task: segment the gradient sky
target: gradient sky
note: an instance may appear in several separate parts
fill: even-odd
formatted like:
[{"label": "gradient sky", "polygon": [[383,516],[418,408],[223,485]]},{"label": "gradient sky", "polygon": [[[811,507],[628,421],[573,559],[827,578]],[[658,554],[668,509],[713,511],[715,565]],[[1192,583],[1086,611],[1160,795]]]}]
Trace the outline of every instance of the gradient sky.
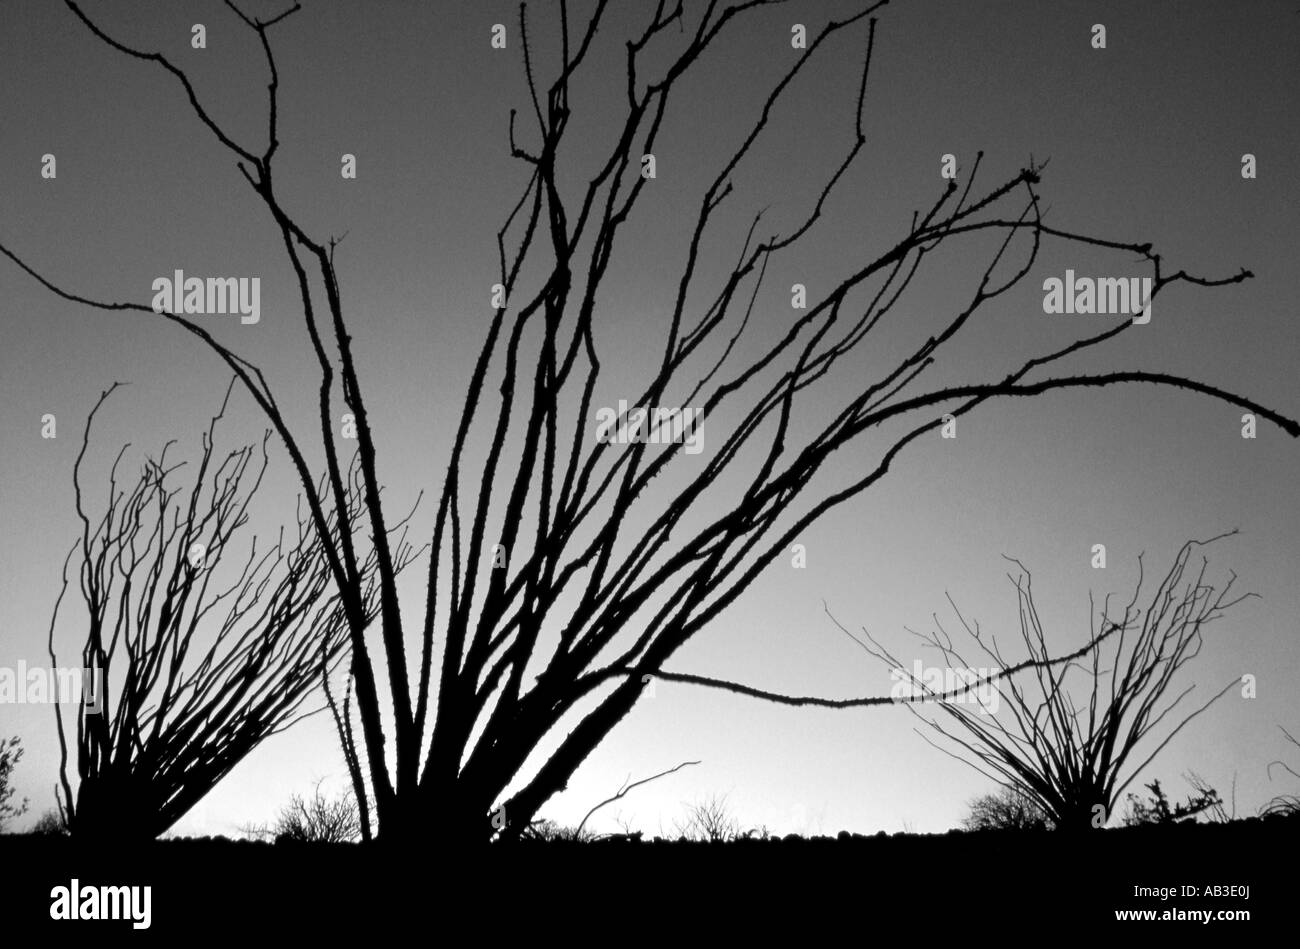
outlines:
[{"label": "gradient sky", "polygon": [[[1030,158],[1050,160],[1040,192],[1052,225],[1124,241],[1152,241],[1171,267],[1214,278],[1248,267],[1256,279],[1225,289],[1172,286],[1156,299],[1152,320],[1070,365],[1075,372],[1138,368],[1185,374],[1298,417],[1300,183],[1286,167],[1300,152],[1294,77],[1300,73],[1300,19],[1293,2],[896,2],[881,13],[864,117],[868,144],[815,232],[769,276],[755,316],[762,333],[788,326],[791,282],[817,291],[899,239],[912,213],[940,194],[940,155],[954,152],[963,174],[982,148],[984,188],[1013,176]],[[905,630],[949,618],[945,593],[986,627],[1014,631],[1015,603],[1003,553],[1029,566],[1054,649],[1076,649],[1088,632],[1088,593],[1130,593],[1139,552],[1159,577],[1182,541],[1239,527],[1241,535],[1216,547],[1211,568],[1259,594],[1214,626],[1188,677],[1207,695],[1246,671],[1259,676],[1258,699],[1226,698],[1179,737],[1146,773],[1183,797],[1182,771],[1196,769],[1246,814],[1289,786],[1267,780],[1266,764],[1288,752],[1277,726],[1300,728],[1300,504],[1297,442],[1262,421],[1255,441],[1240,438],[1240,410],[1187,392],[1132,386],[989,404],[961,420],[956,441],[927,437],[907,449],[884,482],[806,531],[807,569],[782,559],[668,666],[781,691],[837,697],[887,693],[890,679],[823,615],[822,602],[848,627],[865,626],[908,663],[919,655]],[[526,180],[507,148],[508,109],[529,116],[513,2],[338,2],[313,2],[274,31],[281,88],[277,180],[282,200],[312,235],[348,235],[337,254],[342,290],[393,512],[440,486],[451,431],[488,318],[487,287],[496,280],[495,232]],[[152,279],[172,273],[261,276],[262,321],[211,316],[217,337],[263,368],[296,429],[312,431],[316,376],[291,271],[269,216],[168,74],[106,48],[60,3],[8,0],[0,7],[0,239],[65,288],[103,299],[149,303]],[[124,442],[151,451],[173,436],[191,454],[229,375],[189,334],[159,319],[90,310],[58,300],[7,261],[0,261],[0,529],[0,666],[45,662],[45,633],[65,551],[78,532],[70,476],[87,411],[114,379],[131,382],[105,408],[87,464],[91,485]],[[923,743],[905,709],[797,710],[659,682],[542,812],[569,824],[622,783],[694,758],[704,763],[636,791],[593,823],[610,830],[618,813],[652,834],[681,816],[682,803],[725,792],[739,820],[780,832],[946,830],[990,782]],[[597,317],[609,362],[595,404],[635,397],[658,351],[700,191],[737,144],[791,57],[789,25],[805,22],[810,34],[858,4],[831,0],[766,9],[725,34],[678,90],[656,148],[659,176],[623,238]],[[848,145],[866,25],[840,36],[796,82],[736,178],[737,194],[705,249],[705,284],[712,292],[758,207],[777,231],[799,219]],[[260,152],[265,138],[265,68],[254,36],[217,2],[86,2],[87,13],[123,43],[164,52],[189,72],[202,101],[237,140]],[[1063,274],[1148,275],[1134,260],[1048,243],[1025,283],[986,308],[936,371],[936,380],[985,380],[1108,319],[1042,313],[1042,279]],[[269,820],[292,792],[346,781],[332,725],[320,716],[261,746],[174,829],[179,833],[232,833],[246,821]],[[806,410],[812,420],[952,315],[989,259],[990,244],[973,240],[935,254],[887,329]],[[572,99],[571,188],[597,158],[622,107],[622,44],[653,6],[617,1]],[[27,751],[15,779],[36,815],[52,805],[58,757],[50,708],[0,705],[0,734],[21,734]],[[257,515],[268,533],[293,515],[294,482],[279,445]],[[867,439],[838,455],[812,489],[828,490],[869,466],[888,443]],[[539,70],[548,83],[555,50],[554,6],[537,2],[530,13]],[[257,437],[265,423],[240,393],[225,445]],[[411,617],[423,606],[423,566],[402,584]],[[70,656],[78,634],[75,599],[66,602],[60,642]],[[705,420],[706,445],[723,441],[727,417]],[[510,49],[491,50],[489,29],[509,24]],[[427,533],[436,505],[425,497],[413,536]],[[189,49],[190,24],[207,25],[207,50]],[[339,177],[341,154],[357,155],[357,180]],[[1107,50],[1090,48],[1091,24],[1107,25]],[[57,155],[58,179],[41,180],[42,154]],[[1092,544],[1107,545],[1107,570],[1089,567]],[[58,439],[40,438],[43,414],[58,416]],[[1245,152],[1258,156],[1258,179],[1240,177]],[[268,17],[282,4],[246,2],[248,11]]]}]

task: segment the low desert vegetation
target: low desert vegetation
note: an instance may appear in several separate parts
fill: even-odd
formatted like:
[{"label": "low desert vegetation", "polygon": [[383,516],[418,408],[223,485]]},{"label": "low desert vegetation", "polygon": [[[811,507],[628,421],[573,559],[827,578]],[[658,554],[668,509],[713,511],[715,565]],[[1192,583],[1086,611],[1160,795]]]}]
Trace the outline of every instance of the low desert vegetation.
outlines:
[{"label": "low desert vegetation", "polygon": [[678,839],[700,842],[723,843],[734,841],[745,836],[740,823],[733,814],[726,794],[715,794],[687,805],[685,815],[673,823],[673,835]]},{"label": "low desert vegetation", "polygon": [[27,811],[28,801],[24,798],[15,803],[14,799],[16,792],[12,782],[13,772],[23,755],[21,740],[16,736],[5,739],[0,737],[0,832],[4,831],[8,822],[23,815]]},{"label": "low desert vegetation", "polygon": [[1049,830],[1055,826],[1044,809],[1033,798],[1014,786],[1006,786],[994,792],[979,796],[970,802],[966,816],[961,819],[962,829],[969,831],[998,830]]},{"label": "low desert vegetation", "polygon": [[1217,791],[1211,787],[1194,784],[1194,790],[1183,803],[1171,803],[1157,778],[1156,779],[1145,785],[1150,794],[1144,799],[1133,792],[1128,794],[1126,811],[1122,819],[1123,826],[1137,826],[1155,824],[1169,824],[1196,820],[1203,815],[1210,819],[1223,814],[1223,803]]},{"label": "low desert vegetation", "polygon": [[346,791],[331,797],[322,791],[323,781],[318,781],[310,795],[293,794],[271,825],[254,825],[243,828],[245,835],[260,840],[272,840],[278,843],[350,843],[362,839],[362,825],[357,801],[351,793]]}]

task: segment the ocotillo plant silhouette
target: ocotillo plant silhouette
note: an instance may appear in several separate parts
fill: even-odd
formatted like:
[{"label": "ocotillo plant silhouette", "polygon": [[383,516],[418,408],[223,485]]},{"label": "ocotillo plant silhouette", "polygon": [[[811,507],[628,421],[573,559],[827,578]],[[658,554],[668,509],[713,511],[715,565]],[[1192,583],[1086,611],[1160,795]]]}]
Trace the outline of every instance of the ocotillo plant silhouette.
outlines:
[{"label": "ocotillo plant silhouette", "polygon": [[[1128,786],[1187,725],[1240,682],[1234,678],[1203,703],[1189,710],[1178,709],[1195,686],[1174,685],[1182,669],[1201,652],[1204,630],[1252,593],[1230,597],[1236,574],[1216,586],[1206,580],[1208,560],[1190,564],[1193,552],[1220,538],[1184,543],[1145,608],[1141,607],[1142,575],[1121,615],[1113,615],[1108,595],[1099,613],[1090,617],[1092,634],[1085,654],[1065,664],[1038,663],[1024,679],[1005,677],[992,681],[1006,712],[943,700],[932,718],[914,703],[906,707],[958,748],[957,753],[935,746],[1030,800],[1048,816],[1057,830],[1078,831],[1104,827]],[[972,646],[959,648],[936,617],[936,632],[919,636],[949,667],[969,668],[970,653],[1003,669],[1011,664],[995,638],[952,606]],[[1045,626],[1034,603],[1030,572],[1014,560],[1021,573],[1011,578],[1017,594],[1020,638],[1031,660],[1050,656]],[[840,627],[869,653],[891,667],[907,673],[906,667],[865,629],[861,638]],[[911,675],[913,687],[923,695],[939,698],[930,684]]]},{"label": "ocotillo plant silhouette", "polygon": [[[342,609],[325,565],[321,542],[337,542],[338,512],[329,519],[332,534],[322,538],[300,514],[296,531],[260,552],[255,538],[240,550],[252,502],[268,466],[267,431],[258,457],[252,445],[217,455],[216,430],[230,399],[230,388],[203,436],[201,454],[189,486],[177,483],[185,463],[169,460],[170,441],[156,458],[146,458],[133,488],[119,487],[118,470],[125,447],[113,462],[104,509],[87,510],[93,494],[82,487],[81,472],[96,414],[117,386],[105,391],[89,415],[73,478],[82,534],[67,555],[79,561],[79,590],[87,608],[79,652],[84,667],[95,671],[98,694],[81,697],[75,716],[70,780],[68,736],[59,703],[54,704],[61,752],[59,802],[63,822],[76,838],[149,839],[166,831],[264,740],[298,722],[323,670],[328,674],[346,653],[347,638]],[[366,616],[377,614],[373,554],[364,565]],[[55,639],[59,608],[68,585],[66,561],[62,588],[50,622],[49,653],[57,668]],[[403,568],[415,554],[399,534],[395,565]],[[343,496],[354,517],[361,503],[355,487]]]},{"label": "ocotillo plant silhouette", "polygon": [[[294,26],[297,3],[264,20],[226,1],[264,57],[269,81],[264,139],[255,144],[225,127],[178,64],[105,29],[74,0],[64,1],[90,35],[124,56],[122,69],[150,68],[178,87],[198,123],[233,159],[292,268],[306,336],[319,369],[319,384],[304,396],[318,409],[319,432],[293,426],[262,371],[186,314],[69,290],[5,245],[0,252],[66,301],[168,321],[197,337],[238,376],[290,453],[337,595],[349,640],[363,755],[348,756],[366,775],[381,839],[420,840],[435,830],[473,842],[516,837],[627,713],[668,661],[719,617],[812,523],[881,482],[906,447],[992,402],[1138,383],[1212,396],[1300,435],[1300,423],[1241,395],[1178,374],[1140,370],[1093,372],[1066,369],[1076,357],[1131,334],[1132,320],[1090,322],[1080,337],[964,383],[939,383],[931,370],[980,324],[972,316],[1022,283],[1046,242],[1137,260],[1150,271],[1148,304],[1170,286],[1222,287],[1251,276],[1202,277],[1169,267],[1151,243],[1113,239],[1045,223],[1039,192],[1045,164],[1035,162],[985,188],[981,153],[960,186],[953,177],[877,250],[818,287],[791,286],[791,314],[765,339],[753,317],[765,278],[814,232],[868,141],[872,62],[883,2],[859,4],[793,49],[725,160],[699,183],[698,211],[685,222],[675,278],[664,283],[664,316],[647,376],[626,387],[632,410],[618,410],[618,439],[589,437],[604,364],[599,331],[610,317],[603,289],[616,264],[636,261],[625,226],[655,193],[657,141],[689,75],[774,0],[644,5],[617,43],[608,1],[597,0],[581,25],[560,0],[554,61],[534,61],[527,4],[518,9],[527,133],[509,112],[509,152],[519,163],[518,195],[497,235],[496,280],[482,346],[471,370],[439,494],[422,616],[403,616],[373,423],[375,415],[355,359],[350,315],[336,267],[337,239],[314,236],[298,221],[277,176],[280,76],[270,37]],[[862,59],[846,98],[843,156],[788,227],[770,234],[755,213],[719,281],[708,274],[721,207],[733,207],[742,164],[760,149],[772,115],[806,67],[852,36]],[[899,317],[899,304],[943,248],[969,247],[989,262],[949,320],[896,351],[877,374],[852,359]],[[711,449],[693,461],[681,441],[645,434],[646,414],[676,404],[667,416],[728,420]],[[572,141],[573,91],[590,76],[615,129],[583,144]],[[352,513],[334,421],[339,397],[355,420],[362,508]],[[837,451],[879,435],[879,453],[845,481],[813,484]],[[379,637],[368,643],[367,583],[353,538],[366,530],[374,540]],[[611,44],[622,75],[595,76],[601,45]],[[771,699],[734,682],[677,676]],[[307,461],[318,436],[324,478]],[[812,390],[831,399],[804,413]]]}]

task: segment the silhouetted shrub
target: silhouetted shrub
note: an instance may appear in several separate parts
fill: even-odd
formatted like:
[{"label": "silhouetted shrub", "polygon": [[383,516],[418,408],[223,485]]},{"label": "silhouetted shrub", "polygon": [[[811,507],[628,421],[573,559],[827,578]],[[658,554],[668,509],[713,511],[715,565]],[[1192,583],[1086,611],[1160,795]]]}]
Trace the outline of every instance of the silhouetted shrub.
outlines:
[{"label": "silhouetted shrub", "polygon": [[991,830],[1041,830],[1052,829],[1054,825],[1044,809],[1030,797],[1015,787],[1002,787],[998,791],[980,796],[970,802],[968,815],[961,820],[963,829],[968,831]]},{"label": "silhouetted shrub", "polygon": [[4,829],[6,823],[26,812],[29,803],[25,798],[18,804],[12,803],[15,791],[11,784],[12,773],[23,754],[20,737],[15,736],[7,739],[0,739],[0,832]]},{"label": "silhouetted shrub", "polygon": [[1122,820],[1124,826],[1134,826],[1150,824],[1166,824],[1195,819],[1198,814],[1220,807],[1222,802],[1216,790],[1205,785],[1183,803],[1171,805],[1157,778],[1146,786],[1152,793],[1146,802],[1133,793],[1127,795],[1128,806]]},{"label": "silhouetted shrub", "polygon": [[550,842],[555,841],[566,841],[589,842],[595,839],[598,835],[585,829],[580,829],[570,826],[564,826],[551,819],[541,819],[531,822],[527,829],[521,833],[521,839],[526,840]]},{"label": "silhouetted shrub", "polygon": [[280,812],[273,826],[250,826],[244,828],[245,833],[258,839],[271,839],[278,843],[334,843],[355,842],[361,838],[361,827],[357,802],[350,792],[344,792],[333,798],[326,797],[321,790],[321,781],[317,783],[310,798],[295,794]]},{"label": "silhouetted shrub", "polygon": [[31,834],[41,836],[66,836],[68,832],[64,821],[56,809],[48,809],[41,816],[30,830]]},{"label": "silhouetted shrub", "polygon": [[684,820],[674,822],[674,828],[679,838],[691,841],[726,842],[735,840],[743,836],[739,822],[732,816],[726,795],[715,795],[706,800],[689,805]]}]

